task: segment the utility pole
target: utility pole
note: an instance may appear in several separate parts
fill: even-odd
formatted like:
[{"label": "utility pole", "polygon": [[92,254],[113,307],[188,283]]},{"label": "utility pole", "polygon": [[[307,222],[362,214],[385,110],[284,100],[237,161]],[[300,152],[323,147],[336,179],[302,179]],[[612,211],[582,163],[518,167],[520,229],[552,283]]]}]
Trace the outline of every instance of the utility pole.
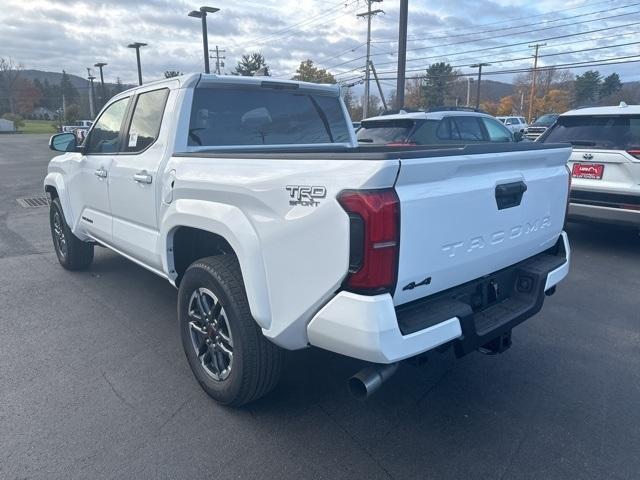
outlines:
[{"label": "utility pole", "polygon": [[89,98],[90,116],[92,120],[95,118],[94,101],[94,95],[95,95],[93,82],[95,78],[91,73],[91,69],[87,66],[88,77],[87,77],[90,83],[89,96]]},{"label": "utility pole", "polygon": [[406,54],[408,15],[408,0],[400,0],[399,32],[398,51],[397,81],[396,92],[396,108],[399,110],[404,107],[405,87]]},{"label": "utility pole", "polygon": [[378,76],[373,63],[374,62],[370,61],[370,67],[375,79],[380,95],[384,110],[387,111],[387,106],[381,85],[379,81]]},{"label": "utility pole", "polygon": [[363,119],[368,116],[368,108],[370,92],[370,72],[369,68],[370,62],[371,29],[371,17],[379,13],[384,13],[381,9],[372,10],[372,4],[375,2],[382,2],[382,0],[366,0],[368,8],[366,12],[360,13],[355,16],[360,17],[367,17],[367,43],[365,69],[365,89],[363,109]]},{"label": "utility pole", "polygon": [[477,93],[476,91],[477,96],[476,101],[476,109],[479,109],[480,105],[480,93],[481,85],[482,67],[485,66],[489,66],[492,64],[488,63],[479,63],[469,66],[472,68],[478,68]]},{"label": "utility pole", "polygon": [[470,96],[471,84],[472,78],[469,76],[467,76],[467,87],[466,106],[469,107],[470,105]]},{"label": "utility pole", "polygon": [[208,40],[207,23],[206,19],[208,13],[214,13],[220,10],[219,8],[205,6],[201,6],[199,10],[195,10],[188,13],[188,16],[201,19],[202,29],[203,50],[204,58],[205,73],[210,73]]},{"label": "utility pole", "polygon": [[101,89],[101,100],[99,104],[100,108],[106,103],[106,94],[104,82],[103,71],[103,67],[107,65],[107,63],[102,62],[98,62],[94,66],[99,68],[100,73]]},{"label": "utility pole", "polygon": [[534,64],[532,74],[532,82],[530,94],[529,112],[528,117],[528,122],[532,124],[533,117],[532,119],[533,111],[533,103],[535,94],[536,84],[537,70],[537,66],[539,47],[546,46],[546,43],[537,43],[533,45],[529,45],[530,48],[535,48],[534,60]]},{"label": "utility pole", "polygon": [[141,63],[140,60],[140,47],[143,47],[148,45],[145,43],[135,42],[133,43],[128,45],[128,48],[132,48],[136,50],[137,67],[138,71],[138,75],[139,85],[142,85]]},{"label": "utility pole", "polygon": [[216,65],[215,70],[218,75],[222,74],[221,73],[220,68],[222,65],[224,68],[224,62],[220,61],[226,59],[226,57],[220,55],[225,53],[225,50],[220,50],[218,46],[216,44],[215,51],[215,57],[211,55],[210,54],[210,58],[215,58],[216,60]]}]

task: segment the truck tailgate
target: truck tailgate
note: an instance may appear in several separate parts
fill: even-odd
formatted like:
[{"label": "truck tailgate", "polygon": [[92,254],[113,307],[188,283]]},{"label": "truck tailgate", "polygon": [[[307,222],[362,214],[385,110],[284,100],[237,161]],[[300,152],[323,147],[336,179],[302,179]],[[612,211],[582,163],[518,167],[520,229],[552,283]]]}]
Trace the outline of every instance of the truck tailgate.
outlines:
[{"label": "truck tailgate", "polygon": [[554,245],[563,228],[568,190],[568,173],[566,166],[571,150],[568,146],[551,149],[402,159],[395,187],[401,204],[400,246],[397,284],[393,303],[400,305],[489,274],[535,255]]}]

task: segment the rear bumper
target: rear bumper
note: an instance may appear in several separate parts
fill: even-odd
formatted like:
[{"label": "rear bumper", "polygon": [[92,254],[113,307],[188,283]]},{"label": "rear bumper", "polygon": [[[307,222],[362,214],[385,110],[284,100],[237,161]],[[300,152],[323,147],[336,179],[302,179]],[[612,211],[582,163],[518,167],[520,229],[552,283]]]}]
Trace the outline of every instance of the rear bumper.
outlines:
[{"label": "rear bumper", "polygon": [[[563,232],[557,246],[557,252],[540,254],[513,266],[482,278],[398,308],[394,307],[391,295],[365,296],[347,292],[341,292],[316,314],[307,327],[309,342],[315,346],[348,356],[376,363],[391,363],[415,356],[449,342],[453,342],[458,355],[463,355],[490,342],[539,311],[544,300],[544,293],[563,279],[568,274],[570,259],[570,249],[566,233]],[[504,290],[504,298],[496,300],[485,308],[472,307],[472,303],[477,300],[474,296],[486,291],[486,286],[494,279]],[[526,288],[520,288],[522,279],[526,279]]]},{"label": "rear bumper", "polygon": [[640,210],[634,210],[622,208],[611,207],[596,205],[591,205],[575,203],[570,203],[568,219],[572,221],[591,222],[597,222],[636,227],[640,227]]}]

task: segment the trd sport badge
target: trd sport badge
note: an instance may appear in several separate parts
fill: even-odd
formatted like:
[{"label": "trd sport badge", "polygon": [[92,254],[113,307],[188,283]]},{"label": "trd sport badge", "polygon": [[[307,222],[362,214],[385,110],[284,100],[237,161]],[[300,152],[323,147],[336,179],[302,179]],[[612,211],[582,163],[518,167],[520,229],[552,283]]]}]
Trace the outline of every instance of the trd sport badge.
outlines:
[{"label": "trd sport badge", "polygon": [[326,197],[326,187],[322,186],[294,185],[289,185],[285,187],[289,194],[290,198],[289,201],[289,205],[294,206],[319,206],[319,200]]}]

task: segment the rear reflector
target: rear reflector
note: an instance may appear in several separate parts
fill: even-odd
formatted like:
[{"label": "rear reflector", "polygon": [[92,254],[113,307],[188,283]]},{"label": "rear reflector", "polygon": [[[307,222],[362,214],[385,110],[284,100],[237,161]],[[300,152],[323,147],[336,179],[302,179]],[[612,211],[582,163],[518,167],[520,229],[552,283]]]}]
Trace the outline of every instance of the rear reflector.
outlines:
[{"label": "rear reflector", "polygon": [[364,294],[377,294],[394,291],[396,281],[398,264],[400,207],[398,198],[394,189],[347,191],[341,193],[337,199],[350,218],[350,258],[349,273],[344,283],[345,289]]}]

